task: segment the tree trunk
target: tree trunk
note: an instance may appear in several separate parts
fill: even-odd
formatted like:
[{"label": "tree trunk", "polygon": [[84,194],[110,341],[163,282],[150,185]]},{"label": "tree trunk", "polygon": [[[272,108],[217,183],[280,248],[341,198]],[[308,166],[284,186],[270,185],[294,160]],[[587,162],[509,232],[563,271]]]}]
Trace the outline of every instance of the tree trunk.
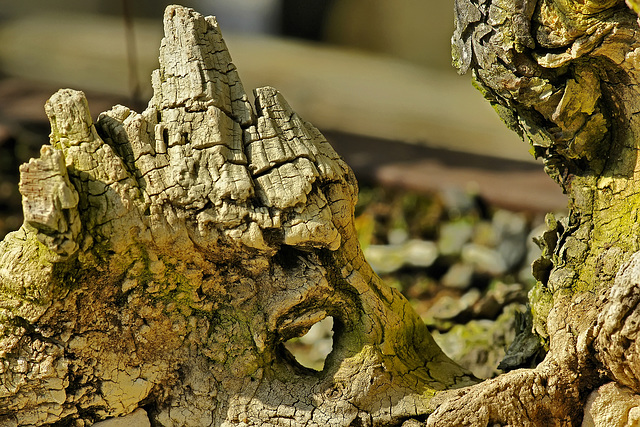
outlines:
[{"label": "tree trunk", "polygon": [[[597,424],[608,417],[631,420],[639,399],[636,304],[640,301],[640,258],[636,212],[635,75],[637,25],[631,11],[619,2],[573,5],[565,1],[455,0],[458,17],[455,40],[462,70],[472,69],[477,82],[513,128],[528,137],[547,168],[569,194],[572,214],[566,219],[548,218],[549,229],[540,240],[546,251],[533,267],[539,283],[531,294],[534,329],[548,347],[547,358],[534,369],[519,369],[481,383],[443,355],[406,299],[379,280],[364,259],[352,224],[357,187],[353,174],[314,127],[297,116],[274,88],[255,89],[255,109],[251,106],[213,18],[205,18],[190,9],[170,5],[165,14],[165,35],[160,50],[160,69],[153,73],[154,97],[141,115],[121,105],[101,114],[94,125],[82,92],[61,89],[45,105],[52,127],[51,140],[39,157],[20,168],[25,224],[0,243],[0,426],[87,425],[112,417],[146,418],[161,426],[241,425],[335,426],[400,425],[572,425],[584,421]],[[334,318],[334,346],[321,372],[302,367],[282,344],[328,316]],[[511,360],[526,361],[526,351],[514,349]]]},{"label": "tree trunk", "polygon": [[[539,240],[544,255],[532,265],[537,284],[530,294],[534,331],[549,349],[545,360],[533,370],[514,371],[461,393],[458,402],[449,402],[435,412],[452,422],[473,407],[486,409],[475,420],[511,424],[534,423],[600,425],[630,425],[639,421],[640,355],[637,341],[640,294],[640,261],[639,242],[640,174],[638,151],[640,96],[638,59],[640,35],[636,16],[622,0],[456,0],[456,27],[453,39],[454,61],[461,72],[472,71],[475,82],[506,123],[530,143],[533,155],[542,159],[547,173],[560,184],[570,200],[568,218],[547,217],[548,230]],[[506,413],[502,402],[518,402]],[[502,398],[486,399],[493,392]],[[619,405],[606,404],[617,400]]]}]

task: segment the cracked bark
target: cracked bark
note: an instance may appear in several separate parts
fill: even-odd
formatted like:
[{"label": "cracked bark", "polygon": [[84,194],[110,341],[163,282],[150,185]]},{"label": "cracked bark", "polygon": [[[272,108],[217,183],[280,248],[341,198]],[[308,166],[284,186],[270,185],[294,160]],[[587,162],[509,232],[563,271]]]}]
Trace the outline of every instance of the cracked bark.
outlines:
[{"label": "cracked bark", "polygon": [[[598,425],[637,418],[640,388],[637,334],[640,275],[637,174],[637,90],[638,26],[634,13],[622,1],[512,0],[456,0],[457,21],[453,42],[459,69],[472,72],[478,85],[508,125],[531,143],[532,151],[569,196],[570,212],[568,218],[547,217],[548,230],[539,239],[544,255],[532,266],[539,283],[531,293],[533,337],[523,337],[503,366],[514,370],[481,384],[442,353],[405,299],[378,279],[364,259],[353,228],[353,210],[358,188],[352,173],[314,126],[299,118],[278,92],[270,87],[255,89],[255,105],[250,104],[214,19],[175,5],[167,8],[159,69],[152,76],[154,96],[142,114],[118,105],[92,121],[83,93],[66,89],[58,92],[45,104],[52,128],[50,144],[20,170],[25,224],[0,244],[0,424],[10,426],[49,425],[88,425],[104,419],[146,413],[155,426],[241,425],[342,426],[355,425],[578,425]],[[329,315],[334,319],[334,347],[321,373],[300,366],[282,345]],[[546,345],[547,357],[534,368],[512,369],[528,362],[526,350],[539,340]]]},{"label": "cracked bark", "polygon": [[638,61],[640,38],[636,1],[606,0],[456,0],[456,28],[453,38],[454,62],[462,73],[470,70],[478,87],[507,124],[531,145],[532,154],[543,160],[546,171],[568,194],[570,212],[567,218],[547,217],[548,230],[539,240],[544,255],[532,265],[537,284],[530,294],[534,332],[549,350],[543,362],[533,369],[518,369],[477,386],[459,391],[459,396],[438,408],[428,422],[527,425],[630,425],[637,421],[640,366],[636,341],[640,268],[638,213],[639,201],[638,135],[640,103]]}]

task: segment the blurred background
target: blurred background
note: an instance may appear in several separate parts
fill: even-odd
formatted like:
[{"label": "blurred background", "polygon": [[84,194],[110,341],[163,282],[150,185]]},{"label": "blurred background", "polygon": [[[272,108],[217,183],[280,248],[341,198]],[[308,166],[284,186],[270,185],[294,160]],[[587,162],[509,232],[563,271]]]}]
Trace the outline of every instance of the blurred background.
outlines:
[{"label": "blurred background", "polygon": [[[516,313],[524,312],[527,292],[533,282],[528,266],[540,253],[532,241],[547,211],[563,211],[567,200],[528,152],[528,146],[506,128],[472,84],[469,76],[458,76],[450,63],[450,38],[453,31],[453,1],[386,0],[192,0],[181,3],[207,15],[216,15],[246,90],[269,84],[280,90],[299,115],[319,128],[356,173],[362,189],[355,219],[366,256],[378,273],[410,299],[447,353],[482,377],[496,376],[498,363],[514,335]],[[157,54],[162,34],[162,14],[168,2],[156,0],[27,0],[5,2],[0,10],[0,238],[22,224],[20,197],[17,190],[19,165],[38,155],[39,147],[48,141],[49,126],[43,108],[45,100],[59,88],[68,87],[85,91],[94,117],[118,102],[141,112],[151,95],[150,72],[157,67]],[[322,366],[310,348],[330,335],[330,325],[306,342],[290,343],[291,351],[306,347],[312,367]]]}]

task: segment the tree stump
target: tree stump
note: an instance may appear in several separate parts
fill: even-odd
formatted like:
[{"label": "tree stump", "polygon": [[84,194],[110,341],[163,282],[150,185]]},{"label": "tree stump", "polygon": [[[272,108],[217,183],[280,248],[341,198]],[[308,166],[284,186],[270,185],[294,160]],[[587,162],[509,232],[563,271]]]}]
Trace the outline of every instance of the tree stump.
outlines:
[{"label": "tree stump", "polygon": [[[474,81],[506,123],[530,143],[532,154],[543,159],[545,170],[568,194],[570,214],[565,218],[547,217],[548,230],[538,239],[544,255],[532,265],[537,285],[530,293],[534,332],[549,350],[545,360],[533,370],[517,370],[462,392],[458,401],[450,401],[429,419],[516,425],[622,425],[639,421],[640,363],[637,340],[640,269],[640,230],[638,219],[640,204],[640,169],[638,165],[640,93],[639,78],[640,31],[636,14],[621,0],[456,0],[456,27],[453,39],[454,61],[462,73],[472,70]],[[478,409],[475,418],[459,418],[471,407]],[[516,402],[506,409],[502,402]],[[627,2],[637,10],[637,1]],[[488,394],[503,397],[486,399]]]},{"label": "tree stump", "polygon": [[[83,93],[66,89],[54,94],[45,107],[52,125],[50,144],[20,170],[25,223],[0,244],[0,426],[82,426],[121,416],[130,424],[143,419],[156,426],[288,425],[299,426],[610,425],[638,420],[640,400],[638,328],[640,285],[638,150],[638,54],[640,50],[637,17],[621,0],[456,0],[457,22],[453,41],[460,71],[472,70],[476,82],[509,126],[531,142],[533,154],[544,159],[546,169],[568,194],[571,213],[566,219],[547,218],[548,229],[539,240],[544,255],[532,266],[538,282],[531,294],[532,330],[519,339],[502,366],[512,371],[481,383],[443,354],[404,297],[380,281],[365,261],[352,224],[357,185],[351,171],[314,127],[300,118],[273,87],[255,89],[255,106],[250,104],[214,19],[179,6],[170,6],[165,13],[165,36],[160,47],[160,67],[152,76],[154,96],[142,114],[117,105],[93,122]],[[334,318],[334,346],[321,371],[302,367],[283,345],[327,317]],[[533,368],[518,368],[530,362],[532,342],[546,345],[546,359]]]}]

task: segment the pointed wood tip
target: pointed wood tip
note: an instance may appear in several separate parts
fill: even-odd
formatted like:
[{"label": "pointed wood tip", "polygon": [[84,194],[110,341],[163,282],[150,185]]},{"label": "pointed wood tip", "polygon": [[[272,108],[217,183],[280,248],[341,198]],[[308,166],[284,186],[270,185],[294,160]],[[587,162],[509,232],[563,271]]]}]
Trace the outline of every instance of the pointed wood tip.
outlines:
[{"label": "pointed wood tip", "polygon": [[165,36],[162,41],[159,58],[160,68],[154,72],[152,84],[154,89],[154,97],[151,103],[159,109],[183,106],[192,111],[204,111],[211,105],[219,108],[240,124],[250,124],[252,116],[250,104],[216,21],[214,17],[205,17],[192,9],[175,5],[166,7],[164,18],[164,28]]}]

